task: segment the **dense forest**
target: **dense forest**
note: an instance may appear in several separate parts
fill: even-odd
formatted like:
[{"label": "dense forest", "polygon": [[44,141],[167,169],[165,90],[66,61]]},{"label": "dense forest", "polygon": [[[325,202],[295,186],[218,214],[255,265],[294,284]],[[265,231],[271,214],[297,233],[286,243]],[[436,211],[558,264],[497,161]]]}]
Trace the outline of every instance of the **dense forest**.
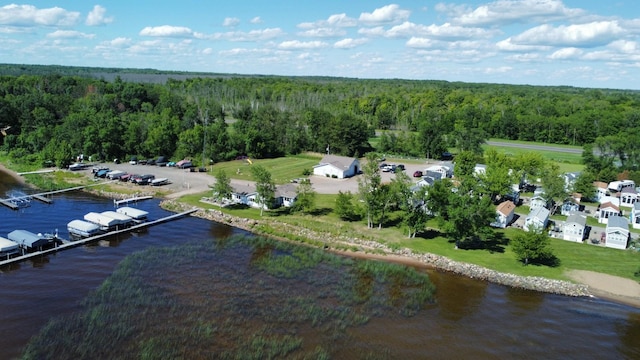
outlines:
[{"label": "dense forest", "polygon": [[640,164],[640,91],[489,84],[453,83],[440,81],[380,80],[316,77],[239,76],[219,74],[164,73],[153,70],[77,68],[17,65],[0,65],[0,127],[3,131],[1,148],[15,158],[66,165],[80,153],[98,159],[123,159],[133,155],[144,157],[168,156],[176,159],[190,157],[197,161],[222,161],[245,155],[257,158],[275,157],[307,151],[325,152],[328,146],[332,153],[360,156],[371,150],[368,139],[377,133],[380,137],[378,151],[411,156],[437,158],[449,150],[481,152],[480,146],[488,137],[585,146],[586,152],[595,149],[599,157],[585,159],[598,169],[616,164],[616,171],[637,171]]}]

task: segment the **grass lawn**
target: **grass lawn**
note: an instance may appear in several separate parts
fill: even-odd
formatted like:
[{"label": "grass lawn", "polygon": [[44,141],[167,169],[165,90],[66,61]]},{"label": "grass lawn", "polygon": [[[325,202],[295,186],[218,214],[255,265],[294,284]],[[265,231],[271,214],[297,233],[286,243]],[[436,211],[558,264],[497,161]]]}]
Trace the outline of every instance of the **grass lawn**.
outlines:
[{"label": "grass lawn", "polygon": [[236,160],[218,163],[209,168],[210,174],[214,175],[220,170],[224,170],[230,178],[244,180],[254,181],[251,172],[251,166],[260,165],[267,169],[271,174],[274,183],[279,184],[289,183],[293,179],[303,177],[303,172],[305,169],[312,171],[314,165],[318,164],[322,157],[320,154],[302,154],[272,159],[258,159]]}]

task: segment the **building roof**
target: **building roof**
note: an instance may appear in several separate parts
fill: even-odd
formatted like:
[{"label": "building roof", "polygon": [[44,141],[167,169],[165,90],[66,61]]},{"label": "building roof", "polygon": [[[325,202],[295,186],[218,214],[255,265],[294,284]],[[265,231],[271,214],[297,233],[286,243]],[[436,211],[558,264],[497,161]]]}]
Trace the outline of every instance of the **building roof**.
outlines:
[{"label": "building roof", "polygon": [[496,211],[506,216],[510,215],[514,211],[516,206],[515,205],[512,201],[507,200],[501,203],[497,206]]},{"label": "building roof", "polygon": [[581,225],[582,227],[586,226],[586,220],[587,222],[586,216],[578,213],[572,213],[572,214],[568,216],[566,221],[565,224],[570,223],[575,223]]},{"label": "building roof", "polygon": [[617,211],[621,210],[619,208],[619,207],[611,202],[605,202],[600,205],[600,209],[609,208],[611,208]]},{"label": "building roof", "polygon": [[626,218],[625,217],[617,216],[612,216],[608,218],[607,229],[612,228],[620,228],[629,230],[628,229],[628,222]]},{"label": "building roof", "polygon": [[608,184],[604,182],[598,181],[593,182],[593,184],[596,188],[605,189],[605,190],[608,189]]},{"label": "building roof", "polygon": [[621,194],[625,194],[636,195],[638,194],[637,190],[633,187],[624,187],[620,192]]},{"label": "building roof", "polygon": [[254,193],[257,191],[256,185],[252,183],[248,183],[244,185],[231,185],[232,189],[233,189],[233,193],[241,195],[246,195]]},{"label": "building roof", "polygon": [[528,218],[536,218],[542,220],[548,219],[550,212],[549,210],[543,207],[539,207],[531,211],[527,217]]},{"label": "building roof", "polygon": [[335,155],[325,155],[317,166],[320,166],[329,164],[337,168],[342,170],[346,170],[350,168],[354,161],[357,161],[357,159],[350,157],[341,156]]},{"label": "building roof", "polygon": [[276,187],[275,193],[275,197],[279,197],[294,198],[297,196],[297,185],[293,184],[284,184]]}]

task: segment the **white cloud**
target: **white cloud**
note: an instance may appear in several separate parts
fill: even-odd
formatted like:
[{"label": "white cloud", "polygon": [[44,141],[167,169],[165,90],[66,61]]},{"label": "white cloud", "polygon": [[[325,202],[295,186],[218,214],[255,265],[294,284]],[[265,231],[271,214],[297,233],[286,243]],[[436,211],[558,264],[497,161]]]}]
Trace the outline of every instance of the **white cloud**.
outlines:
[{"label": "white cloud", "polygon": [[67,30],[58,30],[48,34],[47,35],[48,38],[63,39],[78,39],[82,38],[86,39],[90,39],[95,37],[95,34],[88,34],[77,31]]},{"label": "white cloud", "polygon": [[376,9],[371,13],[361,13],[359,20],[362,24],[367,25],[373,26],[385,24],[399,23],[404,21],[408,19],[410,15],[410,11],[400,9],[399,5],[395,4],[390,4]]},{"label": "white cloud", "polygon": [[106,12],[106,8],[99,5],[95,5],[92,11],[88,14],[86,19],[85,24],[89,26],[95,26],[104,25],[113,22],[113,17],[105,17]]},{"label": "white cloud", "polygon": [[268,55],[272,53],[270,50],[266,49],[253,49],[239,48],[236,48],[232,49],[219,51],[219,55],[224,56],[245,56],[264,55]]},{"label": "white cloud", "polygon": [[386,32],[386,30],[381,26],[377,27],[369,28],[362,28],[358,30],[358,33],[365,36],[376,37],[380,37],[385,36]]},{"label": "white cloud", "polygon": [[437,42],[431,39],[418,37],[412,37],[406,42],[406,46],[413,48],[431,48],[435,46]]},{"label": "white cloud", "polygon": [[281,42],[278,46],[278,48],[286,50],[314,49],[322,48],[327,47],[327,43],[320,41],[314,41],[304,42],[296,40],[287,41]]},{"label": "white cloud", "polygon": [[255,17],[250,20],[250,23],[254,24],[258,24],[262,23],[262,21],[260,17],[258,16]]},{"label": "white cloud", "polygon": [[473,10],[464,9],[459,7],[449,8],[444,6],[437,8],[443,11],[449,11],[454,17],[452,23],[467,25],[485,25],[500,24],[523,23],[543,21],[546,22],[562,19],[572,18],[584,15],[585,11],[581,9],[571,9],[566,7],[561,0],[499,0],[478,7]]},{"label": "white cloud", "polygon": [[364,38],[355,39],[349,38],[345,38],[334,43],[333,47],[335,48],[342,49],[350,49],[364,44],[368,42],[368,40]]},{"label": "white cloud", "polygon": [[226,17],[223,22],[223,26],[228,27],[233,27],[237,26],[240,22],[240,19],[233,17]]},{"label": "white cloud", "polygon": [[640,47],[638,42],[634,41],[621,40],[617,40],[612,42],[607,46],[611,49],[622,53],[633,54],[640,54]]},{"label": "white cloud", "polygon": [[579,47],[591,47],[604,45],[619,38],[626,31],[615,21],[599,21],[589,23],[554,27],[548,24],[544,24],[530,29],[518,35],[511,38],[511,41],[517,44],[530,45],[543,45],[556,46]]},{"label": "white cloud", "polygon": [[581,54],[582,56],[583,51],[577,48],[571,47],[567,48],[563,48],[556,51],[547,57],[550,59],[557,60],[559,60],[578,58]]},{"label": "white cloud", "polygon": [[332,15],[326,20],[320,20],[313,22],[306,22],[298,24],[297,27],[303,29],[311,29],[320,28],[335,27],[339,28],[350,27],[355,27],[357,24],[357,20],[349,17],[343,13],[341,14],[336,14]]},{"label": "white cloud", "polygon": [[531,45],[527,45],[517,44],[512,41],[512,38],[508,38],[498,42],[497,41],[496,46],[499,50],[506,51],[520,52],[541,51],[547,50],[551,47],[545,46]]},{"label": "white cloud", "polygon": [[306,37],[321,37],[325,38],[346,36],[346,32],[342,29],[338,28],[317,28],[315,29],[310,29],[306,31],[300,32],[299,31],[298,35]]},{"label": "white cloud", "polygon": [[190,28],[177,26],[163,25],[164,26],[150,27],[146,27],[140,31],[140,35],[144,36],[163,37],[185,37],[194,35]]},{"label": "white cloud", "polygon": [[386,36],[396,38],[416,36],[440,39],[454,40],[457,39],[482,38],[486,38],[494,34],[496,32],[480,28],[472,28],[453,25],[446,23],[442,25],[428,25],[416,24],[409,22],[405,22],[400,25],[397,25],[393,27],[386,32]]},{"label": "white cloud", "polygon": [[199,39],[218,40],[226,40],[236,42],[249,42],[270,40],[281,36],[285,33],[279,28],[266,28],[268,29],[254,30],[247,32],[239,31],[235,31],[220,33],[208,34],[198,33],[194,33],[194,36]]},{"label": "white cloud", "polygon": [[129,38],[122,37],[118,37],[106,43],[107,45],[115,47],[124,47],[130,45],[132,42],[133,41]]},{"label": "white cloud", "polygon": [[498,74],[507,73],[513,70],[513,68],[509,66],[503,66],[499,67],[490,67],[485,69],[484,72],[486,74]]},{"label": "white cloud", "polygon": [[23,26],[70,26],[76,24],[80,16],[79,12],[68,11],[62,8],[56,7],[43,9],[39,9],[31,5],[21,5],[11,4],[0,7],[0,25]]}]

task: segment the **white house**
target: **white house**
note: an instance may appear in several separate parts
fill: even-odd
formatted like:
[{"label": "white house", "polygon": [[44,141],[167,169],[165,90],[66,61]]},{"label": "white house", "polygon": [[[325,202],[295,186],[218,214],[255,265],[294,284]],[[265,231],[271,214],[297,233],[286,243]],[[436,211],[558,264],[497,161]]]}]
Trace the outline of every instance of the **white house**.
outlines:
[{"label": "white house", "polygon": [[605,231],[606,237],[605,246],[618,249],[626,249],[629,238],[630,233],[629,232],[627,219],[623,217],[619,216],[610,217]]},{"label": "white house", "polygon": [[565,240],[577,242],[582,242],[585,236],[586,220],[586,216],[578,213],[574,213],[569,215],[562,228],[563,232],[563,239]]},{"label": "white house", "polygon": [[490,225],[492,226],[502,228],[506,227],[510,224],[514,217],[516,205],[511,201],[507,200],[499,204],[496,209],[496,217],[495,221]]},{"label": "white house", "polygon": [[608,184],[603,182],[597,181],[593,183],[596,191],[595,193],[596,199],[598,201],[600,201],[603,197],[608,196],[609,193],[608,188]]},{"label": "white house", "polygon": [[545,196],[543,188],[539,188],[534,191],[534,195],[530,198],[530,203],[529,205],[531,210],[533,210],[542,207],[542,208],[546,208],[548,204],[548,201]]},{"label": "white house", "polygon": [[630,215],[629,221],[634,229],[640,229],[640,202],[635,202],[632,209]]},{"label": "white house", "polygon": [[425,174],[431,171],[436,172],[441,174],[441,178],[451,178],[453,175],[453,167],[451,166],[446,165],[442,164],[443,165],[432,165],[426,168],[424,171]]},{"label": "white house", "polygon": [[636,187],[625,187],[619,192],[620,196],[620,205],[623,206],[631,207],[638,199],[638,193],[635,188]]},{"label": "white house", "polygon": [[563,203],[561,207],[561,214],[565,216],[569,216],[573,213],[577,212],[580,210],[580,206],[578,201],[576,201],[572,198],[573,199],[566,199]]},{"label": "white house", "polygon": [[609,183],[607,187],[612,192],[619,192],[623,189],[628,187],[635,188],[635,182],[632,180],[620,180],[618,181],[614,181]]},{"label": "white house", "polygon": [[[263,205],[264,210],[281,206],[290,207],[294,204],[297,197],[296,188],[297,190],[296,184],[286,184],[282,185],[276,186],[273,203]],[[245,185],[233,186],[233,191],[231,197],[233,202],[246,205],[251,207],[258,208],[261,206],[258,201],[258,194],[255,185],[251,183]]]},{"label": "white house", "polygon": [[334,155],[325,155],[322,159],[319,164],[314,166],[313,171],[314,175],[324,176],[336,178],[340,178],[340,179],[354,176],[359,173],[360,167],[359,159],[354,158]]},{"label": "white house", "polygon": [[610,217],[622,216],[622,212],[620,210],[619,205],[617,205],[611,201],[607,201],[600,204],[598,208],[598,222],[600,223],[607,224]]},{"label": "white house", "polygon": [[297,185],[293,184],[285,184],[276,187],[275,196],[275,206],[280,206],[289,207],[293,206],[297,197]]},{"label": "white house", "polygon": [[474,168],[474,175],[477,176],[482,176],[486,175],[486,173],[487,165],[483,164],[476,164]]},{"label": "white house", "polygon": [[231,198],[233,202],[238,204],[242,204],[254,207],[259,207],[254,201],[257,195],[257,191],[255,185],[251,183],[244,185],[238,185],[234,186],[232,185],[233,189],[232,193]]},{"label": "white house", "polygon": [[539,207],[539,208],[531,210],[525,219],[524,228],[525,231],[529,231],[531,229],[543,230],[547,227],[550,211],[543,207]]}]

